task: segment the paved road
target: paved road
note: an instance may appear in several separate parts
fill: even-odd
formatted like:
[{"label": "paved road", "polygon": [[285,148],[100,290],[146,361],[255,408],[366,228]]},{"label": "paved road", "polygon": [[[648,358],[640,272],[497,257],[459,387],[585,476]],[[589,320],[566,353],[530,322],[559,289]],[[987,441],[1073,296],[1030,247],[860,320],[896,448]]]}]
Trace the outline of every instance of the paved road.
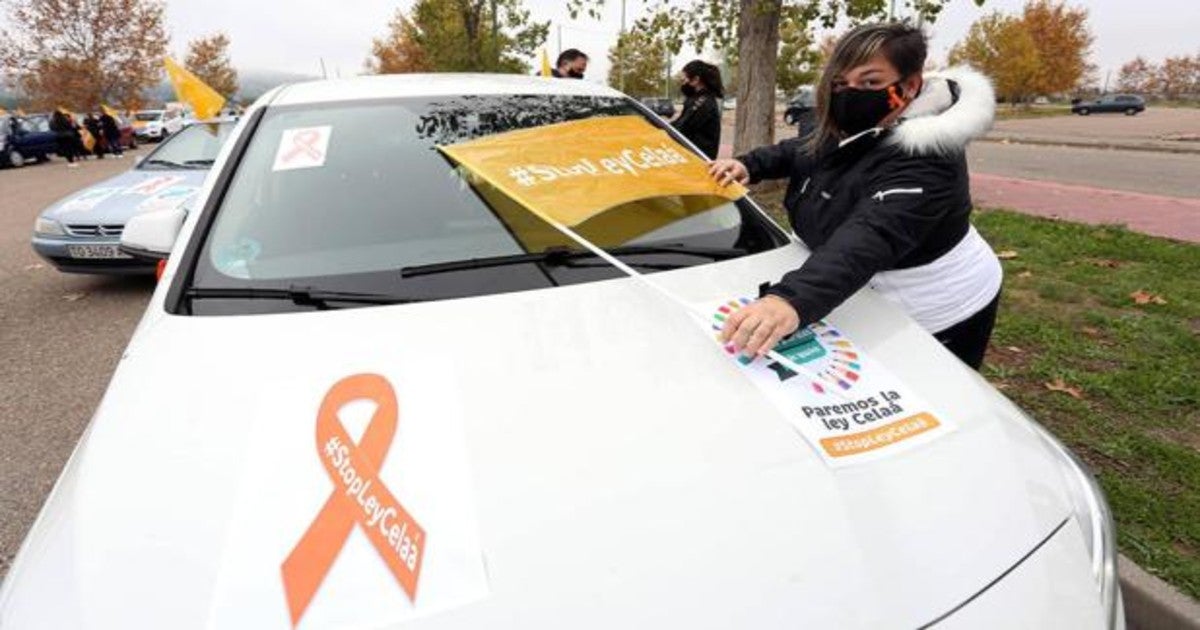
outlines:
[{"label": "paved road", "polygon": [[1015,178],[1051,181],[1173,197],[1200,198],[1200,154],[1183,154],[997,143],[993,142],[976,142],[967,150],[971,172]]},{"label": "paved road", "polygon": [[0,349],[0,494],[0,576],[4,573],[100,399],[114,367],[149,297],[153,279],[114,279],[60,274],[33,254],[28,241],[36,214],[54,200],[133,166],[131,158],[90,162],[71,170],[61,161],[14,170],[0,170]]}]

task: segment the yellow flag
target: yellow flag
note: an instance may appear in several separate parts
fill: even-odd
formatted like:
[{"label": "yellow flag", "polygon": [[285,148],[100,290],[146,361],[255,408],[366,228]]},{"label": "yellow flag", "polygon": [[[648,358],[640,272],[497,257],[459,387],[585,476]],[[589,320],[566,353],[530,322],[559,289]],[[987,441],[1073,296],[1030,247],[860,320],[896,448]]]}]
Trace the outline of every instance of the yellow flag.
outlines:
[{"label": "yellow flag", "polygon": [[16,115],[23,117],[27,115],[26,114],[21,108],[17,108],[19,109],[15,110]]},{"label": "yellow flag", "polygon": [[92,152],[95,148],[96,140],[92,135],[85,127],[81,125],[78,130],[81,142],[88,152]]},{"label": "yellow flag", "polygon": [[106,114],[114,118],[114,119],[118,117],[118,113],[113,109],[105,104],[101,104],[101,110]]},{"label": "yellow flag", "polygon": [[223,97],[193,74],[178,64],[171,58],[165,57],[164,64],[168,75],[172,83],[178,99],[190,105],[199,121],[215,117],[225,103],[225,98]]},{"label": "yellow flag", "polygon": [[541,49],[541,77],[551,77],[552,75],[550,62],[547,53],[545,49]]},{"label": "yellow flag", "polygon": [[0,108],[0,116],[6,115],[9,113],[8,112],[5,108],[1,107]]},{"label": "yellow flag", "polygon": [[[600,246],[618,245],[666,225],[744,196],[747,190],[739,184],[722,187],[707,173],[707,162],[638,115],[586,119],[509,132],[438,148],[488,186],[475,186],[500,217],[529,249],[559,244],[562,238],[549,234],[546,224],[514,216],[513,207],[523,208],[544,220],[575,228],[577,232]],[[514,204],[497,203],[497,193],[509,198]]]}]

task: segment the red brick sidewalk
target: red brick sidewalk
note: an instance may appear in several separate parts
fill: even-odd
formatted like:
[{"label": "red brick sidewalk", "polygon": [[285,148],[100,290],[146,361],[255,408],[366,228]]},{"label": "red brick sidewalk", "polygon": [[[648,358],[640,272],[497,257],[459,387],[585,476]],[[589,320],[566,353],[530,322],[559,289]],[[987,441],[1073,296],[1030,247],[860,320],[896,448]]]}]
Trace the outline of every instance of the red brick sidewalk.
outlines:
[{"label": "red brick sidewalk", "polygon": [[976,173],[971,175],[971,190],[974,203],[978,206],[1006,208],[1033,215],[1092,224],[1124,224],[1128,229],[1144,233],[1200,244],[1200,199],[1170,197],[1051,182],[1011,178],[987,174]]}]

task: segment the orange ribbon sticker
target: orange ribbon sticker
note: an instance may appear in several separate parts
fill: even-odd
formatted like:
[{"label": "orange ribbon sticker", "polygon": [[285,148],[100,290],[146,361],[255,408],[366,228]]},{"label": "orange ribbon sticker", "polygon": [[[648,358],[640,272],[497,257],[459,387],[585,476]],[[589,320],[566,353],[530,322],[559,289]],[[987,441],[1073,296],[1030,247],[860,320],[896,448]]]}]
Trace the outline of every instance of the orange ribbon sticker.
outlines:
[{"label": "orange ribbon sticker", "polygon": [[[398,405],[393,388],[384,377],[374,374],[358,374],[340,380],[326,394],[320,406],[316,427],[318,454],[336,488],[282,565],[281,571],[293,627],[298,623],[356,524],[361,528],[409,598],[415,601],[425,542],[425,532],[378,477],[379,467],[391,445],[398,423]],[[337,416],[338,410],[349,402],[363,399],[375,402],[378,406],[359,443],[353,443]]]}]

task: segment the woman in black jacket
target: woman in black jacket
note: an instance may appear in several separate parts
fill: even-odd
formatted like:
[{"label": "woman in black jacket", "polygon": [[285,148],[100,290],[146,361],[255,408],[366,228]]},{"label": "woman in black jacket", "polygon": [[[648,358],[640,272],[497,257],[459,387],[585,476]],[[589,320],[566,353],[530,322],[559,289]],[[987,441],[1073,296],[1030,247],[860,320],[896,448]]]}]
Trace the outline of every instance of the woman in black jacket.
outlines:
[{"label": "woman in black jacket", "polygon": [[711,159],[716,159],[719,150],[721,130],[721,109],[720,102],[724,94],[719,68],[701,60],[693,60],[683,67],[684,82],[681,88],[685,101],[680,116],[671,122],[675,128],[699,148],[704,155]]},{"label": "woman in black jacket", "polygon": [[767,291],[767,295],[729,319],[722,335],[749,356],[763,355],[782,338],[823,317],[864,286],[870,286],[903,309],[969,366],[979,369],[995,320],[1002,274],[996,255],[970,224],[971,203],[965,153],[967,144],[990,127],[994,112],[994,93],[987,79],[969,69],[952,69],[937,75],[923,75],[927,44],[920,30],[900,23],[859,26],[839,40],[817,88],[818,128],[807,144],[795,139],[712,164],[711,172],[721,182],[790,178],[784,204],[794,230],[812,254]]}]

